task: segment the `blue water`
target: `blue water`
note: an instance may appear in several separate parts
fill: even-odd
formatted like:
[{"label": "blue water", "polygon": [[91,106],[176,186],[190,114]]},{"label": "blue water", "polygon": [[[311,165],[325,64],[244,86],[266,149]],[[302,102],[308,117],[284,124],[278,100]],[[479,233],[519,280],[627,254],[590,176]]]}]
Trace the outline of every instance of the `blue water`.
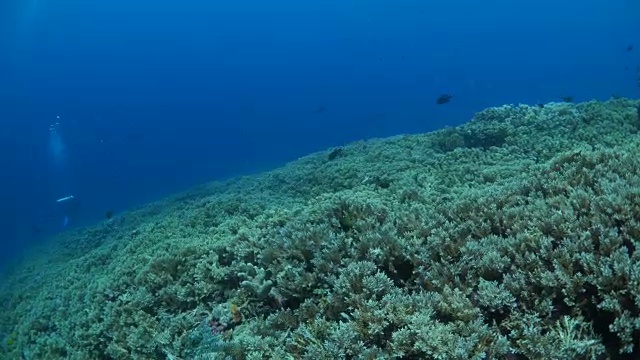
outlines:
[{"label": "blue water", "polygon": [[[64,229],[95,223],[109,210],[119,212],[208,181],[267,170],[308,153],[360,139],[428,131],[465,122],[478,110],[507,103],[535,103],[558,101],[563,96],[572,96],[577,102],[613,96],[637,97],[636,68],[640,63],[640,2],[633,0],[539,0],[534,2],[461,0],[439,1],[410,0],[236,1],[4,0],[0,6],[0,200],[0,261],[5,261],[30,245]],[[438,106],[434,101],[442,92],[455,95],[450,103]],[[73,202],[56,203],[57,198],[74,195]]]}]

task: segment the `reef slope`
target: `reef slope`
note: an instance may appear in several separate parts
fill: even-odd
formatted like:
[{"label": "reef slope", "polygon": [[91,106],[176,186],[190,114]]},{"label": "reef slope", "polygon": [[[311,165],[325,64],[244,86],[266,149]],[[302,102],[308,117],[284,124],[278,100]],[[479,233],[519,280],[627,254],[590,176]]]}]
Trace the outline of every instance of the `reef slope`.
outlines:
[{"label": "reef slope", "polygon": [[209,184],[114,218],[99,225],[59,236],[45,249],[11,271],[1,289],[0,333],[2,358],[27,359],[396,359],[640,359],[640,195],[640,149],[638,101],[619,99],[604,102],[487,108],[464,125],[430,133],[364,141],[307,156],[268,173]]}]

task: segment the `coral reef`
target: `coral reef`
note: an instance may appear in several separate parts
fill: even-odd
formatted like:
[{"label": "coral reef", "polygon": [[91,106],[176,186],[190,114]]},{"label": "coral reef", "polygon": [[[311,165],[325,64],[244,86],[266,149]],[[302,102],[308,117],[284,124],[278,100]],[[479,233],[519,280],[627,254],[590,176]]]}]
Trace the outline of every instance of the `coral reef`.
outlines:
[{"label": "coral reef", "polygon": [[358,142],[327,152],[312,154],[268,173],[209,184],[126,214],[118,214],[99,226],[63,234],[8,273],[0,289],[0,357],[10,359],[542,359],[640,359],[640,253],[634,252],[640,245],[640,143],[637,125],[638,101],[615,99],[605,102],[507,106],[486,109],[462,126],[429,133]]}]

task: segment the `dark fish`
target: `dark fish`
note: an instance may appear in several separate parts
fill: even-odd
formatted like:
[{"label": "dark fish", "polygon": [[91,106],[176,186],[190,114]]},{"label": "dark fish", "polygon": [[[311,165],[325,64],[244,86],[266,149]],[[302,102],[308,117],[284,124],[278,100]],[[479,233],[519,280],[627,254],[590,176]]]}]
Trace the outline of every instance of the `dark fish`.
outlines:
[{"label": "dark fish", "polygon": [[342,147],[338,147],[331,151],[328,155],[328,160],[331,161],[332,161],[343,155],[343,149]]},{"label": "dark fish", "polygon": [[315,111],[314,109],[314,113],[319,114],[324,113],[326,111],[326,107],[324,106],[319,106]]},{"label": "dark fish", "polygon": [[107,210],[105,213],[105,218],[107,219],[111,219],[114,215],[114,211],[112,210]]},{"label": "dark fish", "polygon": [[386,117],[386,113],[384,112],[379,112],[377,113],[373,113],[368,116],[368,119],[373,121],[380,120]]},{"label": "dark fish", "polygon": [[627,51],[629,52],[633,50],[634,46],[635,45],[631,44],[629,46],[628,44]]},{"label": "dark fish", "polygon": [[565,102],[570,103],[574,101],[574,100],[572,96],[565,96],[561,97],[562,101]]},{"label": "dark fish", "polygon": [[445,104],[451,101],[453,95],[449,94],[441,94],[436,100],[436,104],[440,105]]}]

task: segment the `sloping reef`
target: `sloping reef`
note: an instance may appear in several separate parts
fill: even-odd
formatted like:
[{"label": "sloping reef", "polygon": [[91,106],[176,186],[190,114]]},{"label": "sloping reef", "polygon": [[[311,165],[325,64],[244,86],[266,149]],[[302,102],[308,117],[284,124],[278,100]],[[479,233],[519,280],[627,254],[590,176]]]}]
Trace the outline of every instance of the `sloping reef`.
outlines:
[{"label": "sloping reef", "polygon": [[268,173],[204,186],[113,218],[97,226],[61,235],[8,273],[1,289],[0,339],[1,359],[316,359],[640,359],[640,184],[640,101],[616,99],[578,104],[553,103],[542,106],[504,106],[485,110],[463,125],[430,133],[364,141],[307,156]]}]

